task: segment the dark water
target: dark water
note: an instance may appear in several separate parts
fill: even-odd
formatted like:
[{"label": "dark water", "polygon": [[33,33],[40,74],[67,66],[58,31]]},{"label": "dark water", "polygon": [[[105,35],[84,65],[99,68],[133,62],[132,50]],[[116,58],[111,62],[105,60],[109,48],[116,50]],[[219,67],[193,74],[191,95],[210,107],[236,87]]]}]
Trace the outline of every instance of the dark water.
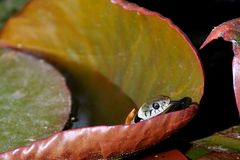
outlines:
[{"label": "dark water", "polygon": [[77,76],[72,74],[67,73],[64,74],[67,80],[68,86],[72,94],[73,103],[71,116],[69,122],[66,126],[65,129],[73,128],[77,128],[85,126],[104,125],[111,125],[124,124],[127,114],[132,110],[135,105],[133,101],[125,94],[123,93],[121,89],[104,77],[98,73],[86,67],[83,67],[76,72],[78,72]]}]

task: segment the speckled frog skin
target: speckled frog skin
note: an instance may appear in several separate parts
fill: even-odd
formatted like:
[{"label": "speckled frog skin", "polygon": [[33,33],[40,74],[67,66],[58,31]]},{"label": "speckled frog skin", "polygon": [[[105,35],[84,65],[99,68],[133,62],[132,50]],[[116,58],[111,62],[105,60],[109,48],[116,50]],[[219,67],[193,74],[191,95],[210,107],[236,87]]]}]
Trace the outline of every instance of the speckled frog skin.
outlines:
[{"label": "speckled frog skin", "polygon": [[145,103],[141,106],[133,120],[132,123],[137,123],[137,122],[149,119],[159,115],[162,114],[173,111],[177,111],[178,110],[183,109],[189,106],[192,102],[191,98],[187,97],[185,97],[177,101],[172,101],[169,97],[165,96],[159,96],[159,97],[152,99],[152,100]]}]

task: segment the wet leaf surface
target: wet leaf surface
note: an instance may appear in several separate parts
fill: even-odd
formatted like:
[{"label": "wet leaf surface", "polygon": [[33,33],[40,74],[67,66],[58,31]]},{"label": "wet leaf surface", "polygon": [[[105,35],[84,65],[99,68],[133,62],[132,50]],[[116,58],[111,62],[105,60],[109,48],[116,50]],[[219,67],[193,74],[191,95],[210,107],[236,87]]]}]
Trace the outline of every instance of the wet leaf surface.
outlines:
[{"label": "wet leaf surface", "polygon": [[6,151],[23,145],[29,144],[36,140],[46,137],[63,128],[68,118],[70,110],[71,100],[70,95],[66,87],[64,78],[51,66],[42,60],[38,60],[32,56],[13,51],[1,50],[0,53],[0,119],[0,152]]}]

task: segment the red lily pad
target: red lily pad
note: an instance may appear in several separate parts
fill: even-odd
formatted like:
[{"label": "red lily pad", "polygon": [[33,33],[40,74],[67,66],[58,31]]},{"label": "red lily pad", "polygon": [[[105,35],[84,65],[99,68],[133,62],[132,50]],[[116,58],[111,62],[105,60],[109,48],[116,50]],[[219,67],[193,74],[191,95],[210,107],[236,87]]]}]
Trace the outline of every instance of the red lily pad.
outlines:
[{"label": "red lily pad", "polygon": [[59,72],[54,69],[51,65],[30,55],[22,54],[18,52],[12,51],[1,50],[0,55],[0,122],[0,153],[20,146],[29,144],[39,139],[44,138],[49,136],[57,131],[62,130],[69,116],[71,105],[71,98],[65,83],[65,80]]},{"label": "red lily pad", "polygon": [[161,153],[150,155],[147,156],[141,159],[142,160],[188,160],[179,150],[173,149],[175,150],[166,151]]},{"label": "red lily pad", "polygon": [[222,38],[227,41],[228,41],[232,42],[233,46],[233,50],[234,54],[232,65],[233,73],[233,81],[235,96],[236,101],[238,108],[239,114],[240,112],[240,46],[239,48],[240,40],[240,28],[239,30],[240,24],[240,20],[239,18],[237,19],[231,20],[224,23],[214,28],[205,41],[201,47],[202,48],[212,41],[221,37]]},{"label": "red lily pad", "polygon": [[[173,112],[168,114],[158,116],[150,120],[145,121],[132,125],[105,126],[91,127],[77,129],[60,132],[48,138],[34,143],[27,147],[23,147],[12,151],[1,154],[0,158],[6,160],[23,158],[21,159],[65,159],[69,160],[76,159],[106,159],[123,157],[141,150],[154,144],[161,140],[166,138],[172,134],[177,127],[181,126],[190,120],[192,116],[196,111],[196,106],[192,106],[182,111]],[[163,128],[168,129],[163,132],[162,130]]]},{"label": "red lily pad", "polygon": [[[167,19],[154,12],[149,11],[136,5],[120,0],[111,1],[107,0],[96,1],[82,0],[71,1],[63,0],[59,1],[51,0],[46,1],[38,0],[31,0],[19,15],[9,20],[0,35],[0,46],[17,49],[21,51],[30,51],[52,61],[65,69],[81,86],[79,90],[84,89],[88,90],[92,96],[91,101],[95,102],[96,106],[85,107],[92,112],[98,121],[113,121],[116,116],[122,116],[122,123],[127,114],[126,110],[142,105],[146,101],[159,95],[167,95],[174,99],[179,99],[185,97],[190,97],[198,104],[203,94],[203,75],[201,65],[194,49],[179,29]],[[190,121],[197,111],[197,105],[193,105],[186,109],[166,114],[137,124],[84,128],[61,132],[47,139],[34,143],[30,146],[21,148],[14,151],[5,153],[0,156],[15,158],[22,157],[29,158],[72,159],[78,157],[83,158],[104,158],[121,157],[142,150],[159,142],[166,138]],[[117,100],[110,94],[104,98],[100,98],[109,88],[103,86],[101,92],[95,92],[94,89],[101,88],[102,83],[99,84],[99,77],[132,100],[136,105],[130,106]],[[106,103],[111,104],[107,108]]]}]

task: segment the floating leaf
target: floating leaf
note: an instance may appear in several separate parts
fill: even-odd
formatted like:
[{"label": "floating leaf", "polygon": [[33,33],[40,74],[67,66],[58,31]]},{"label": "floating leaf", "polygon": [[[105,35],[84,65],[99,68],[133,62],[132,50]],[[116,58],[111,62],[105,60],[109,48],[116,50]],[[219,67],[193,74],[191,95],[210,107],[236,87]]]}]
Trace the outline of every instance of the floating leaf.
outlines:
[{"label": "floating leaf", "polygon": [[3,25],[8,18],[21,9],[24,4],[25,4],[27,0],[1,0],[0,3],[0,27],[1,29]]},{"label": "floating leaf", "polygon": [[[46,139],[39,141],[35,142],[29,146],[20,148],[0,155],[0,159],[9,160],[22,158],[23,159],[55,159],[64,160],[87,159],[106,159],[123,157],[141,150],[145,148],[154,144],[162,139],[166,138],[174,132],[177,127],[181,126],[190,120],[192,116],[196,111],[196,106],[193,106],[182,111],[173,112],[168,114],[158,116],[152,119],[152,121],[145,121],[132,125],[101,126],[81,128],[79,129],[70,130],[58,133]],[[163,132],[162,129],[167,127],[167,130]]]},{"label": "floating leaf", "polygon": [[240,126],[235,126],[226,130],[216,133],[213,135],[209,137],[198,140],[193,142],[193,147],[188,151],[187,155],[193,160],[199,159],[200,160],[216,160],[225,159],[229,160],[238,159],[240,158]]},{"label": "floating leaf", "polygon": [[142,160],[187,160],[187,159],[179,150],[173,149],[175,150],[172,150],[160,153],[154,154],[149,156],[149,155],[141,159]]},{"label": "floating leaf", "polygon": [[198,159],[199,160],[235,160],[240,159],[240,154],[238,153],[222,153],[216,152],[212,152],[210,153],[205,156]]},{"label": "floating leaf", "polygon": [[51,66],[42,60],[39,60],[29,55],[22,54],[12,51],[1,51],[0,56],[0,122],[0,150],[1,152],[31,143],[36,140],[48,136],[57,131],[61,130],[65,124],[69,116],[71,100],[70,95],[65,85],[64,78]]},{"label": "floating leaf", "polygon": [[[19,15],[9,20],[0,36],[0,46],[17,49],[23,51],[30,51],[50,60],[64,68],[67,72],[73,76],[76,83],[74,90],[80,89],[77,98],[80,104],[80,110],[86,109],[96,121],[101,122],[115,122],[113,117],[122,117],[122,124],[130,108],[142,105],[146,101],[159,95],[167,95],[174,99],[179,99],[185,97],[191,97],[194,102],[199,102],[203,92],[203,78],[202,69],[195,51],[181,31],[167,19],[162,17],[158,14],[124,1],[117,0],[113,1],[107,0],[96,1],[80,0],[73,1],[61,0],[51,0],[47,1],[37,0],[32,0]],[[139,124],[102,127],[83,128],[72,131],[61,132],[46,140],[36,142],[31,146],[36,146],[36,150],[31,152],[33,157],[39,148],[38,144],[44,144],[56,137],[52,146],[41,152],[41,156],[48,156],[53,148],[58,151],[50,158],[57,157],[63,158],[70,156],[93,157],[116,157],[133,153],[157,143],[164,139],[188,122],[196,114],[197,107],[194,105],[187,109],[160,116]],[[117,96],[122,94],[127,100],[116,101]],[[113,87],[117,94],[108,94],[109,87]],[[55,148],[57,143],[61,144],[63,151]],[[9,155],[14,156],[12,151],[1,156]],[[83,144],[76,151],[76,144]],[[24,148],[16,154],[21,155]],[[90,105],[86,103],[93,103],[96,105]],[[62,139],[66,134],[68,138]]]}]

